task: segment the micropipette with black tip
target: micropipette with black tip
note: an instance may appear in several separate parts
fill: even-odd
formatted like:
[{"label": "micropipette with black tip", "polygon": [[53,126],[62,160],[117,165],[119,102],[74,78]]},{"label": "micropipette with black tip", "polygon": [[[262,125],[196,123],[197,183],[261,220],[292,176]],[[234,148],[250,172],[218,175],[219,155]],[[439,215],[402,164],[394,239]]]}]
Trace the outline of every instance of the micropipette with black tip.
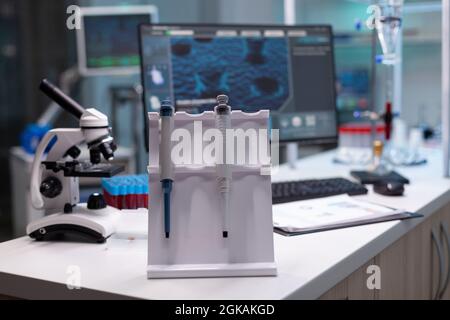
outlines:
[{"label": "micropipette with black tip", "polygon": [[231,108],[228,104],[228,96],[224,95],[219,95],[217,98],[217,105],[214,110],[215,112],[216,128],[221,132],[223,144],[221,150],[217,150],[217,159],[216,168],[218,185],[220,194],[223,219],[223,229],[222,234],[223,238],[227,238],[229,231],[230,200],[231,176],[231,169],[229,164],[227,164],[227,157],[226,130],[231,128]]}]

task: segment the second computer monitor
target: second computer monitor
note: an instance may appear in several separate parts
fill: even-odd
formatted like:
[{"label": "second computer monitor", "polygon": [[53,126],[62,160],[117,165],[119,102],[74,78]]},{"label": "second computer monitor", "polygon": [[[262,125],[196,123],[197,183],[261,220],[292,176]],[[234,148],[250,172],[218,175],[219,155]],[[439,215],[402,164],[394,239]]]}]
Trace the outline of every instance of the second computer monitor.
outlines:
[{"label": "second computer monitor", "polygon": [[334,61],[332,31],[329,26],[304,26],[288,27],[282,26],[204,25],[142,25],[140,31],[141,59],[145,101],[148,111],[158,111],[162,100],[169,98],[173,101],[177,110],[185,110],[189,112],[200,112],[212,109],[216,102],[216,95],[227,94],[233,108],[251,112],[266,109],[271,111],[271,126],[280,130],[280,141],[285,142],[294,141],[303,143],[326,144],[335,144],[337,139],[337,123]]},{"label": "second computer monitor", "polygon": [[80,10],[81,28],[77,30],[77,41],[78,65],[80,74],[84,76],[107,75],[127,75],[139,73],[139,48],[137,36],[137,30],[139,25],[143,23],[154,23],[158,21],[158,11],[156,7],[151,5],[124,5],[118,6],[82,7]]}]

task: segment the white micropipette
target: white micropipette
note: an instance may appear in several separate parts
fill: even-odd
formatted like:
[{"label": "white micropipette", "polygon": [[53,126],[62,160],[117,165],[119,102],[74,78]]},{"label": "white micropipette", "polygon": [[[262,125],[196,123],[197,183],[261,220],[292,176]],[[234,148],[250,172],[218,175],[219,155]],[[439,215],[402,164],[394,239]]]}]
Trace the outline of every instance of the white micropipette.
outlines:
[{"label": "white micropipette", "polygon": [[229,98],[225,95],[219,95],[217,98],[218,105],[214,109],[216,116],[215,118],[216,122],[216,128],[221,132],[222,136],[223,147],[216,150],[217,158],[216,168],[218,185],[222,203],[223,225],[222,237],[226,238],[228,237],[229,227],[230,203],[231,173],[230,164],[227,163],[227,158],[226,130],[231,128],[231,107],[227,105]]}]

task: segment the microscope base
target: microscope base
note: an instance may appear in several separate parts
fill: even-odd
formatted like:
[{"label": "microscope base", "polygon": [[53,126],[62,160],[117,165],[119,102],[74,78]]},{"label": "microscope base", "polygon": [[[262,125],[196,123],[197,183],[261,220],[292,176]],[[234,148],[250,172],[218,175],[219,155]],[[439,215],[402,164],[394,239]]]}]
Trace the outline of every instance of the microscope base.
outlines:
[{"label": "microscope base", "polygon": [[115,231],[117,223],[120,217],[120,210],[108,206],[104,209],[94,210],[87,209],[87,204],[79,204],[73,208],[73,212],[69,214],[61,213],[56,213],[42,218],[36,221],[30,223],[27,227],[27,234],[32,238],[38,241],[63,241],[100,243],[104,243]]}]

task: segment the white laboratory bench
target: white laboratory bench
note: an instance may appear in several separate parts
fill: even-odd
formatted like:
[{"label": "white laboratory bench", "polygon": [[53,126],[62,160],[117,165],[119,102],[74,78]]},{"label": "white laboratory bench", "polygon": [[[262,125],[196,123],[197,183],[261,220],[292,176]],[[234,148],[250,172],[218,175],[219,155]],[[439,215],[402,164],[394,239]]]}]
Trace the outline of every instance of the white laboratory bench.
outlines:
[{"label": "white laboratory bench", "polygon": [[[70,243],[50,243],[36,242],[24,237],[0,244],[0,295],[29,299],[109,298],[172,299],[317,299],[340,283],[365,264],[436,212],[450,203],[450,179],[443,179],[442,154],[438,149],[427,149],[428,165],[396,169],[411,180],[404,197],[386,197],[372,193],[358,198],[423,214],[425,218],[387,222],[286,238],[274,233],[275,255],[278,271],[277,277],[251,277],[147,280],[146,275],[147,243],[145,239],[109,239],[106,244],[101,245]],[[283,165],[273,177],[274,181],[338,176],[349,177],[349,166],[332,164],[333,152],[328,152],[298,161],[298,168],[294,171]],[[68,290],[66,284],[70,266],[79,266],[81,273],[81,290]]]}]

